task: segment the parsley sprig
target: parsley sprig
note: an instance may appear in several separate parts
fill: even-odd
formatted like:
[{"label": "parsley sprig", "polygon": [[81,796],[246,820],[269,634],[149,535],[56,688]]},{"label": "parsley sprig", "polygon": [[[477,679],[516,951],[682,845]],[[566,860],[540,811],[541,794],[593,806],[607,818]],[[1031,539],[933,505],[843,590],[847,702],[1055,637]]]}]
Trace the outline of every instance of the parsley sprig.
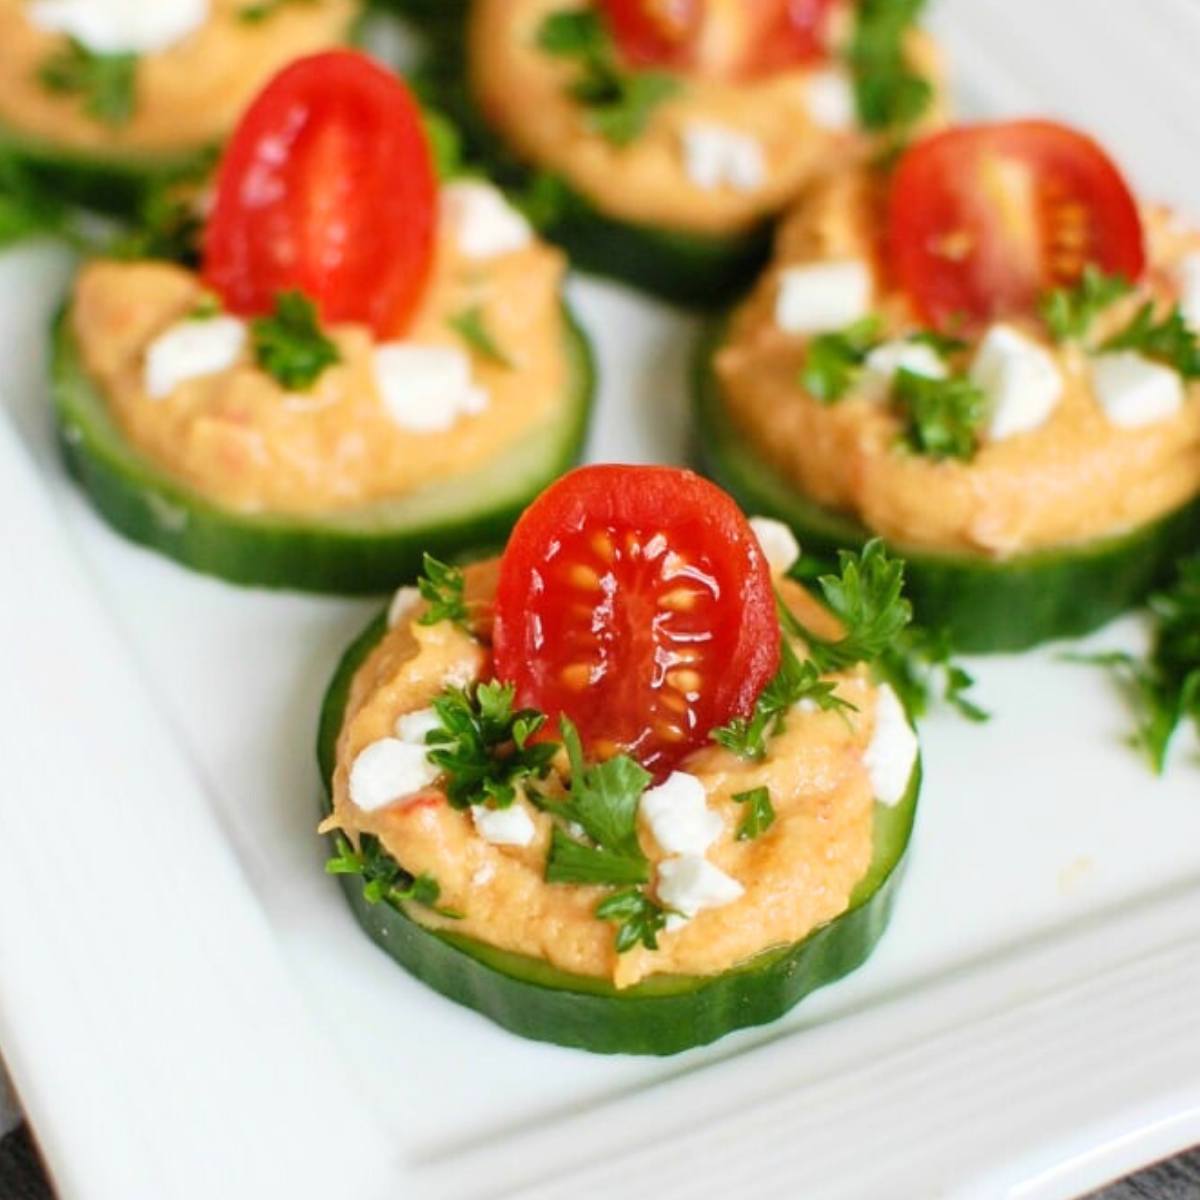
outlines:
[{"label": "parsley sprig", "polygon": [[595,915],[603,920],[619,922],[615,945],[618,953],[623,953],[640,943],[653,950],[658,948],[657,934],[665,927],[667,912],[642,890],[635,887],[620,891],[602,901],[595,910]]},{"label": "parsley sprig", "polygon": [[54,53],[42,63],[37,76],[42,84],[49,92],[78,97],[87,115],[99,122],[114,128],[127,124],[134,112],[136,76],[138,57],[131,53],[99,54],[72,37],[64,47]]},{"label": "parsley sprig", "polygon": [[816,336],[808,345],[801,381],[806,390],[824,404],[831,404],[843,398],[855,385],[867,356],[878,345],[881,323],[876,316],[868,316],[844,329]]},{"label": "parsley sprig", "polygon": [[951,638],[945,631],[934,632],[917,626],[909,626],[883,656],[881,661],[885,675],[896,691],[908,712],[918,718],[926,714],[936,702],[945,703],[970,722],[985,723],[991,715],[968,694],[975,687],[975,680],[953,657]]},{"label": "parsley sprig", "polygon": [[737,832],[737,840],[751,840],[761,835],[775,823],[776,815],[770,796],[769,789],[763,785],[745,792],[734,794],[732,798],[734,802],[745,806],[746,814]]},{"label": "parsley sprig", "polygon": [[1200,379],[1200,342],[1195,331],[1190,328],[1179,307],[1175,306],[1160,319],[1156,317],[1156,307],[1153,301],[1148,301],[1141,306],[1128,325],[1105,342],[1101,348],[1103,352],[1133,351],[1174,369],[1185,379]]},{"label": "parsley sprig", "polygon": [[469,629],[469,613],[465,599],[465,578],[460,568],[444,563],[426,552],[423,557],[423,573],[417,580],[418,591],[428,607],[417,622],[423,626],[432,626],[444,621],[450,621]]},{"label": "parsley sprig", "polygon": [[616,145],[625,145],[636,139],[644,130],[655,109],[679,89],[679,80],[662,72],[625,70],[619,63],[613,43],[599,12],[589,8],[554,12],[546,17],[538,30],[537,45],[547,54],[576,62],[580,72],[570,86],[570,94],[587,109],[589,126]]},{"label": "parsley sprig", "polygon": [[15,155],[0,150],[0,248],[29,237],[70,234],[67,208],[29,170]]},{"label": "parsley sprig", "polygon": [[371,905],[384,903],[401,910],[405,901],[417,902],[451,919],[461,919],[462,914],[437,906],[441,888],[435,878],[427,873],[415,876],[404,870],[373,835],[364,834],[360,838],[360,848],[356,851],[348,839],[340,835],[335,838],[336,853],[325,864],[326,873],[333,875],[362,877],[364,898]]},{"label": "parsley sprig", "polygon": [[932,101],[933,91],[930,81],[917,72],[910,62],[905,43],[910,29],[915,25],[925,5],[925,0],[859,0],[854,34],[847,56],[854,80],[856,99],[860,121],[868,129],[881,132],[888,131],[901,138],[923,116]]},{"label": "parsley sprig", "polygon": [[905,443],[916,453],[938,460],[970,460],[978,448],[980,431],[986,412],[986,398],[982,390],[966,375],[956,375],[943,379],[930,378],[902,368],[896,375],[893,393],[894,400],[905,419]]},{"label": "parsley sprig", "polygon": [[1122,276],[1106,274],[1093,264],[1088,264],[1078,282],[1072,286],[1051,290],[1043,295],[1039,302],[1039,312],[1057,342],[1082,341],[1088,336],[1095,321],[1105,310],[1132,290],[1132,284]]},{"label": "parsley sprig", "polygon": [[289,391],[309,389],[327,368],[342,360],[338,349],[321,329],[315,304],[300,291],[285,291],[277,295],[273,315],[255,318],[250,327],[256,363]]},{"label": "parsley sprig", "polygon": [[514,365],[512,360],[497,343],[487,327],[482,306],[475,305],[449,317],[447,321],[448,326],[458,335],[477,356],[512,370]]},{"label": "parsley sprig", "polygon": [[559,747],[551,741],[532,741],[546,723],[546,715],[531,709],[515,709],[515,687],[494,681],[467,688],[449,687],[431,703],[441,725],[427,735],[429,761],[448,775],[446,793],[452,806],[462,809],[479,804],[498,809],[510,807],[516,798],[518,784],[527,779],[543,779]]}]

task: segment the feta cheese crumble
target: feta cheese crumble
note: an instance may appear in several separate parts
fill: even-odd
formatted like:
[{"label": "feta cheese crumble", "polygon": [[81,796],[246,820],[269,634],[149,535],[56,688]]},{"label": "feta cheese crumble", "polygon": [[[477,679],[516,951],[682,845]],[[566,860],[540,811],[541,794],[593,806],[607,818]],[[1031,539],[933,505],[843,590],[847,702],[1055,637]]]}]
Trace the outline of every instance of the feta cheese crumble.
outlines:
[{"label": "feta cheese crumble", "polygon": [[740,192],[753,192],[762,186],[766,179],[766,164],[761,144],[755,138],[717,123],[693,121],[681,133],[685,167],[689,180],[708,192],[726,185]]},{"label": "feta cheese crumble", "polygon": [[814,125],[832,132],[847,132],[856,128],[858,123],[857,104],[853,86],[846,71],[833,68],[812,71],[807,84],[805,101],[808,114]]},{"label": "feta cheese crumble", "polygon": [[876,800],[890,807],[899,803],[906,795],[919,750],[918,741],[901,702],[890,685],[885,684],[879,687],[876,704],[874,730],[863,760],[871,781]]},{"label": "feta cheese crumble", "polygon": [[532,843],[536,834],[535,826],[528,812],[522,805],[515,803],[506,809],[491,809],[485,806],[472,806],[471,811],[476,830],[483,839],[493,845],[526,847]]},{"label": "feta cheese crumble", "polygon": [[822,333],[844,328],[869,314],[874,288],[871,269],[862,260],[848,259],[822,262],[786,268],[781,272],[775,310],[776,324],[786,332],[796,334]]},{"label": "feta cheese crumble", "polygon": [[510,204],[498,188],[482,181],[466,180],[448,184],[442,189],[441,202],[444,218],[452,225],[459,251],[469,259],[484,260],[521,250],[528,246],[533,238],[532,228],[524,216]]},{"label": "feta cheese crumble", "polygon": [[686,917],[694,917],[702,910],[725,906],[740,898],[745,890],[741,884],[700,855],[690,854],[665,860],[659,865],[657,889],[659,899],[663,905],[680,913]]},{"label": "feta cheese crumble", "polygon": [[441,727],[441,722],[434,709],[429,707],[403,714],[396,720],[394,727],[396,737],[410,744],[425,746],[427,734]]},{"label": "feta cheese crumble", "polygon": [[446,346],[426,346],[413,343],[391,342],[376,346],[373,357],[373,372],[376,386],[387,413],[396,424],[411,432],[428,434],[448,431],[463,415],[477,415],[488,406],[488,393],[473,383],[471,358],[459,349]]},{"label": "feta cheese crumble", "polygon": [[1064,380],[1053,355],[1038,343],[1010,326],[999,324],[989,330],[977,352],[970,373],[972,381],[986,394],[989,410],[987,433],[991,440],[997,441],[1037,429],[1046,422],[1058,406],[1064,391]]},{"label": "feta cheese crumble", "polygon": [[721,816],[708,808],[706,792],[701,781],[693,775],[675,770],[662,784],[646,791],[641,797],[639,809],[660,847],[668,854],[703,855],[719,836],[723,827]]},{"label": "feta cheese crumble", "polygon": [[891,393],[897,374],[902,370],[931,379],[946,379],[949,373],[945,361],[932,347],[924,343],[901,339],[883,343],[868,353],[864,362],[858,390],[865,398],[878,402],[886,401]]},{"label": "feta cheese crumble", "polygon": [[1177,371],[1132,352],[1118,352],[1100,355],[1092,361],[1092,381],[1096,396],[1110,423],[1120,428],[1135,429],[1171,418],[1182,408],[1186,398],[1183,381]]},{"label": "feta cheese crumble", "polygon": [[352,762],[349,777],[349,793],[351,801],[364,812],[377,811],[430,786],[440,774],[440,770],[428,761],[425,747],[395,738],[383,738],[365,747]]},{"label": "feta cheese crumble", "polygon": [[421,602],[421,596],[418,588],[411,586],[403,586],[396,591],[389,605],[387,616],[387,624],[389,628],[393,628],[410,618]]},{"label": "feta cheese crumble", "polygon": [[202,319],[185,319],[169,327],[152,342],[146,352],[144,366],[144,388],[150,399],[164,399],[181,384],[192,379],[222,372],[235,365],[243,351],[247,336],[245,323],[229,315]]},{"label": "feta cheese crumble", "polygon": [[785,524],[775,519],[763,517],[754,517],[748,522],[758,541],[773,576],[782,576],[800,559],[801,548],[792,530]]},{"label": "feta cheese crumble", "polygon": [[30,22],[43,31],[68,35],[96,54],[146,54],[165,50],[181,41],[203,25],[210,17],[211,0],[34,0],[26,9]]}]

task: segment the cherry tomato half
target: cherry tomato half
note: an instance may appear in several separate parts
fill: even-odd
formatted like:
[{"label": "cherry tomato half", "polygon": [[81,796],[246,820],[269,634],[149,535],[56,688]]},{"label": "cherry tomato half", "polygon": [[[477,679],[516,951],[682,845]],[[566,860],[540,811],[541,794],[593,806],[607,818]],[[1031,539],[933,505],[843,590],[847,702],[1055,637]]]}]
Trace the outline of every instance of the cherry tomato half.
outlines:
[{"label": "cherry tomato half", "polygon": [[494,631],[495,670],[499,679],[516,684],[519,703],[574,720],[589,751],[599,758],[626,751],[659,777],[707,740],[712,729],[749,712],[780,661],[780,631],[770,573],[754,533],[730,496],[692,472],[671,468],[606,465],[578,468],[550,487],[525,513],[512,535],[501,562]]},{"label": "cherry tomato half", "polygon": [[747,74],[760,75],[823,61],[829,56],[830,44],[829,22],[836,0],[759,0],[758,27],[746,58],[745,69]]},{"label": "cherry tomato half", "polygon": [[432,262],[436,212],[436,180],[418,106],[402,82],[358,52],[336,51],[301,59],[280,72],[257,97],[237,127],[218,170],[215,202],[204,236],[202,276],[235,314],[256,315],[270,310],[279,291],[298,289],[311,297],[326,322],[352,321],[369,324],[379,337],[393,337],[403,329],[422,295]]},{"label": "cherry tomato half", "polygon": [[702,25],[707,0],[599,0],[611,31],[626,61],[632,66],[685,68],[691,62]]},{"label": "cherry tomato half", "polygon": [[1145,267],[1144,237],[1137,204],[1118,168],[1093,139],[1048,121],[1018,121],[955,128],[916,144],[899,160],[890,187],[887,222],[887,260],[896,283],[909,294],[923,318],[940,327],[965,319],[973,323],[1032,311],[1042,291],[1076,282],[1088,264],[1135,281]]}]

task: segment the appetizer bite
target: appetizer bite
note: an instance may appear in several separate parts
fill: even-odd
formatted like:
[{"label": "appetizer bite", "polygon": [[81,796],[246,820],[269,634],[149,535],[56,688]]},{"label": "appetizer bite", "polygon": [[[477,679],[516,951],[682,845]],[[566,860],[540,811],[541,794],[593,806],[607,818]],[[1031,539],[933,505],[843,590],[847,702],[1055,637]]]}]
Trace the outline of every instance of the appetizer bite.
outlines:
[{"label": "appetizer bite", "polygon": [[1161,209],[1139,205],[1105,151],[1084,135],[1042,120],[959,127],[913,145],[891,169],[855,169],[833,175],[810,190],[779,230],[773,263],[752,295],[704,350],[697,393],[702,452],[708,470],[748,507],[785,520],[815,553],[881,536],[908,562],[910,593],[921,624],[947,630],[960,651],[1018,650],[1052,638],[1084,634],[1142,599],[1181,548],[1200,539],[1200,346],[1200,235]]},{"label": "appetizer bite", "polygon": [[101,0],[0,0],[0,153],[20,158],[53,184],[55,192],[110,210],[131,209],[153,183],[204,171],[254,96],[287,62],[349,41],[363,5],[359,0]]},{"label": "appetizer bite", "polygon": [[903,569],[875,544],[822,583],[824,603],[782,576],[799,551],[785,526],[747,522],[728,495],[692,473],[671,468],[598,466],[577,469],[547,490],[521,518],[502,557],[455,571],[430,559],[418,588],[406,588],[348,652],[327,694],[318,750],[337,850],[331,861],[365,930],[400,964],[444,994],[526,1037],[607,1052],[670,1054],[779,1017],[809,991],[859,966],[884,930],[914,817],[920,775],[917,742],[903,705],[877,665],[911,617],[901,593]]},{"label": "appetizer bite", "polygon": [[931,43],[912,26],[921,4],[885,0],[474,0],[463,8],[466,30],[444,19],[433,28],[436,49],[429,70],[441,86],[435,98],[475,134],[501,177],[523,191],[544,229],[584,267],[617,276],[687,305],[714,306],[748,283],[767,255],[770,223],[801,186],[821,171],[868,156],[937,110],[937,73]]},{"label": "appetizer bite", "polygon": [[244,583],[342,592],[380,591],[418,570],[424,550],[448,557],[499,545],[529,500],[576,460],[593,391],[589,347],[561,301],[564,256],[541,242],[496,189],[476,179],[437,180],[420,112],[402,83],[357,52],[337,51],[299,61],[282,72],[249,108],[222,159],[196,270],[177,262],[98,260],[84,266],[57,329],[54,374],[58,418],[67,460],[98,509],[123,533],[198,569]]}]

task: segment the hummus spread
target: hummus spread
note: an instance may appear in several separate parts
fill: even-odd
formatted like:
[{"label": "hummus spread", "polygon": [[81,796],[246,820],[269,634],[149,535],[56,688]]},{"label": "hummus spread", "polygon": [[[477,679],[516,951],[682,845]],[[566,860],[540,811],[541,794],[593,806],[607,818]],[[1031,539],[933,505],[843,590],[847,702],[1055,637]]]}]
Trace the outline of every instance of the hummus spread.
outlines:
[{"label": "hummus spread", "polygon": [[[349,766],[366,746],[391,735],[398,716],[427,707],[446,685],[490,678],[491,601],[496,587],[496,562],[468,567],[466,597],[478,617],[474,637],[446,621],[427,628],[415,622],[422,609],[410,610],[376,646],[353,680],[338,746],[333,786],[333,815],[323,828],[340,828],[353,838],[371,833],[409,873],[430,873],[442,888],[439,904],[464,915],[451,921],[417,904],[408,913],[427,926],[450,929],[512,952],[542,959],[567,972],[609,979],[622,988],[654,974],[717,974],[771,947],[795,943],[846,910],[855,885],[866,875],[873,855],[874,797],[863,758],[873,733],[876,692],[863,668],[839,676],[839,693],[859,710],[846,714],[793,711],[762,762],[742,760],[716,745],[698,751],[679,768],[702,780],[710,809],[719,814],[724,827],[707,858],[745,888],[740,898],[722,907],[703,910],[683,927],[661,933],[657,952],[640,945],[619,956],[615,949],[615,925],[595,917],[594,909],[611,889],[549,883],[543,878],[553,819],[527,804],[537,832],[530,846],[495,846],[478,835],[469,812],[455,810],[436,787],[370,814],[357,808],[348,797]],[[745,842],[735,838],[744,813],[732,795],[768,785],[778,819],[761,835]],[[814,632],[837,637],[837,628],[825,610],[795,584],[781,584],[789,604]],[[654,865],[666,857],[643,822],[639,824],[641,847]]]},{"label": "hummus spread", "polygon": [[202,28],[164,51],[143,56],[137,66],[135,109],[129,121],[119,127],[106,124],[87,114],[78,96],[49,91],[38,78],[44,62],[67,46],[66,37],[37,28],[27,15],[27,0],[0,0],[0,128],[66,150],[152,156],[197,151],[222,140],[233,128],[244,109],[270,78],[294,59],[345,43],[361,6],[358,0],[323,0],[281,4],[261,21],[245,21],[238,16],[251,0],[212,0],[212,15]]},{"label": "hummus spread", "polygon": [[326,330],[342,360],[324,371],[309,392],[291,393],[254,365],[249,347],[231,369],[186,380],[161,400],[145,391],[144,364],[147,349],[162,332],[192,313],[206,294],[198,275],[169,263],[96,261],[83,269],[75,288],[70,318],[85,369],[104,396],[112,416],[129,442],[163,469],[214,502],[242,511],[287,514],[322,514],[402,497],[424,486],[474,471],[557,419],[568,392],[571,369],[563,334],[560,291],[565,265],[561,252],[538,242],[483,260],[462,255],[448,206],[444,206],[433,271],[422,305],[404,336],[406,342],[471,351],[448,320],[476,307],[489,336],[512,362],[507,366],[477,355],[472,360],[473,381],[487,392],[487,405],[441,432],[415,432],[394,421],[382,401],[371,370],[376,340],[366,326],[342,325]]},{"label": "hummus spread", "polygon": [[[828,66],[796,68],[755,79],[734,79],[714,68],[681,78],[681,89],[655,109],[644,132],[627,145],[617,145],[589,127],[586,108],[569,94],[579,64],[547,53],[537,45],[539,29],[548,15],[580,4],[572,0],[478,0],[472,5],[468,37],[469,73],[474,95],[489,123],[531,164],[558,174],[606,215],[624,221],[717,236],[745,231],[778,211],[820,171],[865,157],[874,142],[853,124],[847,129],[828,128],[814,120],[809,87],[828,80]],[[687,132],[692,125],[722,129],[753,140],[761,150],[762,176],[753,187],[707,187],[688,176],[684,151]],[[914,32],[909,53],[923,73],[940,77],[936,53],[926,36]],[[713,31],[735,41],[742,0],[719,0],[722,20]]]},{"label": "hummus spread", "polygon": [[[1168,514],[1200,494],[1200,386],[1188,385],[1188,401],[1173,417],[1137,428],[1122,428],[1109,421],[1094,395],[1088,358],[1077,346],[1053,344],[1039,320],[1009,321],[1054,356],[1066,386],[1056,410],[1039,428],[997,441],[985,441],[971,461],[938,461],[897,448],[903,423],[891,407],[851,393],[837,403],[823,405],[802,388],[800,380],[807,353],[807,340],[780,330],[773,315],[782,270],[826,259],[861,259],[872,264],[877,282],[876,305],[885,338],[902,337],[921,328],[904,296],[885,286],[880,251],[881,182],[869,173],[855,169],[817,183],[780,228],[773,262],[754,292],[735,315],[725,343],[716,356],[716,369],[728,414],[759,453],[807,497],[825,507],[846,512],[902,548],[985,554],[998,558],[1118,535]],[[1100,339],[1123,327],[1148,295],[1173,304],[1179,297],[1178,266],[1200,247],[1200,235],[1182,230],[1162,209],[1144,211],[1149,265],[1144,287],[1106,313],[1095,331]]]}]

